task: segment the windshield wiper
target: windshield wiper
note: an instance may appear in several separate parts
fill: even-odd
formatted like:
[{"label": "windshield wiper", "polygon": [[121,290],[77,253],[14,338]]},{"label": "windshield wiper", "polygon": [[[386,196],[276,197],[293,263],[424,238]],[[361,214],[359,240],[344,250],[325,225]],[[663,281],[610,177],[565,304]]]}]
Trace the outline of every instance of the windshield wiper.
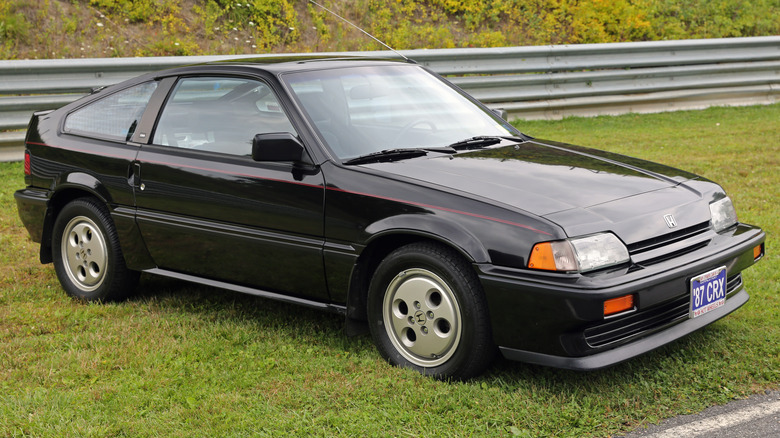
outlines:
[{"label": "windshield wiper", "polygon": [[428,151],[418,148],[397,148],[395,149],[390,149],[374,152],[349,159],[343,162],[343,164],[348,165],[362,164],[380,162],[388,162],[411,158],[414,158],[427,155]]},{"label": "windshield wiper", "polygon": [[497,144],[501,142],[503,138],[502,137],[488,136],[478,136],[469,138],[453,143],[449,145],[450,148],[458,150],[467,149],[477,149]]}]

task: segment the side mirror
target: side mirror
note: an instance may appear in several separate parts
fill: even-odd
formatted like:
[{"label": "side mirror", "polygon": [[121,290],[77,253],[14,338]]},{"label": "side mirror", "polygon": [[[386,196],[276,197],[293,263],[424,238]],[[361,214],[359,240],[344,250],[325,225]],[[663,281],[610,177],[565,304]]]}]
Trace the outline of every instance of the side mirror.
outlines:
[{"label": "side mirror", "polygon": [[492,112],[503,119],[503,120],[507,120],[508,114],[506,110],[499,108],[497,109],[491,109]]},{"label": "side mirror", "polygon": [[288,161],[293,162],[298,162],[302,161],[304,154],[304,148],[296,136],[288,132],[281,132],[277,133],[265,133],[255,135],[252,145],[252,160],[259,161],[284,162]]}]

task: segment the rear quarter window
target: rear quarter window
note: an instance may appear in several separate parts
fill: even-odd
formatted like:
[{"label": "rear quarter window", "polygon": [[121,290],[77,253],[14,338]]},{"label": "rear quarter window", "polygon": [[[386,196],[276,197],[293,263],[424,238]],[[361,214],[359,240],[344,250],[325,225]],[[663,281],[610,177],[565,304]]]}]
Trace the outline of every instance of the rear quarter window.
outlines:
[{"label": "rear quarter window", "polygon": [[108,139],[118,141],[128,141],[132,136],[151,97],[157,86],[157,82],[152,81],[137,85],[127,89],[106,96],[74,111],[66,117],[64,128],[65,132]]}]

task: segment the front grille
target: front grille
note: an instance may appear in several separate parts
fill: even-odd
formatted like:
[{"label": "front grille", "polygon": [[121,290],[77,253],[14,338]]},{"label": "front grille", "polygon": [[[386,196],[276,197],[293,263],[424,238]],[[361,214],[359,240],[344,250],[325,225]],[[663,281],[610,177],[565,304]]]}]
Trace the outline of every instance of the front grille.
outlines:
[{"label": "front grille", "polygon": [[639,254],[678,242],[702,234],[710,229],[709,221],[706,221],[693,226],[689,227],[660,236],[627,245],[628,250],[632,254]]},{"label": "front grille", "polygon": [[[690,303],[690,294],[685,294],[675,299],[648,309],[607,320],[596,326],[586,329],[584,333],[585,339],[589,346],[593,348],[599,348],[619,343],[624,343],[662,330],[670,326],[678,323],[688,318]],[[727,298],[742,287],[741,273],[727,278]]]},{"label": "front grille", "polygon": [[710,229],[709,221],[702,223],[660,236],[627,245],[629,253],[634,264],[642,266],[647,266],[665,261],[695,251],[708,245],[709,239],[707,233]]}]

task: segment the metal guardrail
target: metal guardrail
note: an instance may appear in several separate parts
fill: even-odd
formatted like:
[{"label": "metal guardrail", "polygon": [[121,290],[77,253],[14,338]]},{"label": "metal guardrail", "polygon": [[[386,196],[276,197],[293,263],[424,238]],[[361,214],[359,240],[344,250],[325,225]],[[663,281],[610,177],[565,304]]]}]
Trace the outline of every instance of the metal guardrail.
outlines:
[{"label": "metal guardrail", "polygon": [[[679,109],[701,108],[714,105],[741,105],[780,102],[780,36],[722,39],[476,49],[403,50],[404,55],[448,78],[491,107],[506,109],[511,118],[558,118],[570,115],[616,114],[630,112],[654,112]],[[60,107],[88,93],[92,88],[116,83],[143,73],[176,66],[243,57],[261,58],[275,55],[219,56],[0,61],[0,161],[17,160],[22,155],[24,131],[33,111]],[[373,52],[321,53],[325,55],[360,56],[392,56],[389,51]]]}]

